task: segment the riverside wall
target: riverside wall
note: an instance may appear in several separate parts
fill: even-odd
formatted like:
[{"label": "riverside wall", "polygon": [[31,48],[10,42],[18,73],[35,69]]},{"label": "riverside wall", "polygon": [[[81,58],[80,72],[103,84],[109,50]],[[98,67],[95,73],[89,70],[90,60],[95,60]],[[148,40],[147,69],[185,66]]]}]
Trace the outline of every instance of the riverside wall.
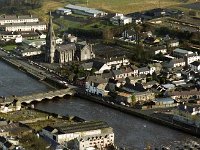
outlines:
[{"label": "riverside wall", "polygon": [[112,104],[101,100],[100,98],[93,96],[83,94],[79,93],[78,92],[75,96],[91,101],[111,108],[128,114],[131,115],[147,120],[164,126],[169,127],[173,129],[175,129],[195,136],[200,137],[200,129],[195,127],[183,124],[180,124],[176,122],[172,122],[156,117],[142,113],[142,111],[141,110],[137,110],[124,106],[116,104]]}]

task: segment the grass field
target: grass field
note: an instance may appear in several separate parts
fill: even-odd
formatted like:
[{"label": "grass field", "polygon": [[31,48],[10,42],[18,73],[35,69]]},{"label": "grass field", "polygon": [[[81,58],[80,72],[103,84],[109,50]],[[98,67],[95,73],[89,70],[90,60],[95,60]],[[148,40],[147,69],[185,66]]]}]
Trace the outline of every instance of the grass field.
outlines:
[{"label": "grass field", "polygon": [[[53,11],[59,7],[63,7],[67,4],[71,3],[89,7],[97,8],[113,12],[126,13],[134,12],[139,11],[146,10],[159,7],[160,6],[161,7],[178,6],[176,5],[183,4],[181,1],[182,0],[88,0],[88,6],[87,4],[87,0],[44,0],[43,5],[42,7],[31,11],[31,13],[36,15],[40,17],[42,20],[47,21],[48,17],[48,13],[50,10]],[[188,0],[188,3],[197,1],[195,0]]]}]

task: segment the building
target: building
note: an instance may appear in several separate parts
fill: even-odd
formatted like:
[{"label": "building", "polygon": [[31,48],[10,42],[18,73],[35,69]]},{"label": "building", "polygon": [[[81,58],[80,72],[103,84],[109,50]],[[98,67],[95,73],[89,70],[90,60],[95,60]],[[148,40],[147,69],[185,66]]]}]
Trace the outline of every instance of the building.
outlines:
[{"label": "building", "polygon": [[136,102],[144,102],[151,101],[155,99],[155,94],[153,92],[149,91],[145,91],[143,92],[137,92],[133,93],[133,98],[134,96],[133,101]]},{"label": "building", "polygon": [[[53,28],[51,14],[50,12],[50,17],[48,27],[48,33],[46,39],[45,58],[46,62],[53,63],[57,62],[58,63],[67,63],[75,60],[82,61],[91,59],[95,57],[94,53],[93,52],[92,45],[85,42],[86,41],[81,42],[65,44],[61,44],[62,42],[63,41],[59,39],[56,39],[55,34]],[[60,45],[55,46],[58,42]]]},{"label": "building", "polygon": [[56,47],[55,58],[55,62],[62,63],[66,63],[74,60],[75,55],[76,47],[74,43],[69,43],[71,44],[66,44],[60,45]]},{"label": "building", "polygon": [[23,37],[22,39],[22,35],[16,32],[9,32],[4,31],[0,32],[0,40],[8,42],[6,41],[15,41],[15,43],[22,43]]},{"label": "building", "polygon": [[107,123],[100,121],[88,121],[86,122],[78,123],[67,125],[62,125],[54,127],[52,126],[48,126],[42,129],[42,130],[41,134],[46,137],[60,144],[64,144],[67,143],[68,148],[78,150],[85,150],[88,148],[92,148],[104,149],[106,146],[115,144],[114,143],[114,137],[113,128],[109,127]]},{"label": "building", "polygon": [[40,49],[39,49],[32,47],[20,47],[18,48],[14,51],[23,57],[27,57],[39,55],[43,53],[44,52]]},{"label": "building", "polygon": [[69,9],[62,8],[58,8],[56,11],[57,14],[62,15],[68,15],[72,14],[72,11]]},{"label": "building", "polygon": [[167,95],[174,99],[179,101],[182,100],[196,99],[200,99],[200,92],[198,90],[194,89],[195,90],[181,91],[171,91],[167,93]]},{"label": "building", "polygon": [[113,66],[115,69],[118,69],[122,66],[128,66],[130,63],[129,59],[124,56],[119,57],[115,56],[117,57],[111,57],[106,59],[105,57],[102,61],[101,59],[101,61],[105,62],[107,66],[111,67],[110,68],[110,70]]},{"label": "building", "polygon": [[42,22],[27,22],[23,23],[12,23],[1,25],[0,24],[0,29],[4,31],[10,31],[8,32],[17,31],[34,31],[38,30],[41,31],[45,31],[46,29],[46,24]]},{"label": "building", "polygon": [[122,14],[118,14],[118,12],[114,17],[110,18],[110,22],[111,21],[113,25],[119,25],[117,26],[124,25],[132,23],[132,18],[131,17],[127,17]]},{"label": "building", "polygon": [[2,15],[1,17],[0,15],[0,25],[2,25],[14,23],[14,24],[18,23],[22,23],[39,22],[39,21],[38,17],[31,15],[21,15],[23,16],[15,15],[9,15],[11,16],[6,15]]},{"label": "building", "polygon": [[190,54],[184,57],[185,61],[188,67],[191,63],[192,63],[196,61],[199,61],[200,60],[200,56],[196,53],[192,53],[194,54]]},{"label": "building", "polygon": [[75,5],[69,4],[64,7],[72,11],[72,13],[77,14],[84,15],[92,17],[102,17],[106,15],[107,15],[107,13],[102,11],[97,10],[97,9],[85,7]]},{"label": "building", "polygon": [[92,94],[99,96],[106,96],[108,95],[109,91],[106,90],[106,87],[108,83],[108,80],[101,78],[103,77],[97,76],[89,76],[86,80],[85,88],[86,88],[85,90],[87,93]]},{"label": "building", "polygon": [[183,58],[178,58],[180,59],[173,59],[168,62],[166,62],[162,65],[164,65],[164,67],[171,68],[182,67],[186,66],[186,64]]},{"label": "building", "polygon": [[165,45],[161,46],[155,46],[150,48],[150,50],[152,53],[152,54],[156,55],[161,53],[162,54],[166,54],[167,53],[167,49]]},{"label": "building", "polygon": [[200,62],[199,61],[195,61],[191,63],[190,66],[192,71],[196,72],[200,72]]},{"label": "building", "polygon": [[190,54],[194,54],[193,53],[192,51],[183,50],[185,49],[175,48],[177,49],[173,50],[173,54],[174,56],[179,58],[183,58],[188,55]]},{"label": "building", "polygon": [[77,42],[76,45],[76,52],[75,56],[78,61],[82,61],[89,60],[95,58],[95,55],[92,48],[92,44],[89,44],[85,41],[81,41],[83,42]]}]

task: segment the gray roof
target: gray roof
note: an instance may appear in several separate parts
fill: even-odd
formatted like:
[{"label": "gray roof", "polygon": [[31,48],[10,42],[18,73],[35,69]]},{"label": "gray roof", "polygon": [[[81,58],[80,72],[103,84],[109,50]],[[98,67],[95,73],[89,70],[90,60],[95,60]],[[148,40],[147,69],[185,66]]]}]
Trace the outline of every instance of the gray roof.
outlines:
[{"label": "gray roof", "polygon": [[189,51],[183,49],[177,48],[174,50],[173,51],[173,52],[184,53],[184,54],[188,54]]},{"label": "gray roof", "polygon": [[29,26],[42,25],[47,25],[43,22],[26,22],[24,23],[7,23],[3,25],[0,26],[1,27],[6,27],[19,26]]},{"label": "gray roof", "polygon": [[147,67],[143,67],[138,69],[139,71],[140,72],[144,72],[149,71],[151,70]]},{"label": "gray roof", "polygon": [[100,76],[89,76],[87,79],[88,82],[91,82],[99,84],[107,83],[108,81]]},{"label": "gray roof", "polygon": [[70,4],[69,4],[65,6],[65,8],[72,9],[73,11],[73,9],[82,11],[93,14],[97,14],[104,13],[103,11],[100,11],[93,8],[84,7]]},{"label": "gray roof", "polygon": [[69,43],[71,44],[63,44],[56,47],[56,50],[60,51],[58,52],[69,51],[76,50],[76,47],[74,43]]},{"label": "gray roof", "polygon": [[118,75],[122,74],[124,73],[120,70],[112,70],[112,71],[115,76]]},{"label": "gray roof", "polygon": [[[62,125],[58,125],[54,128],[58,130],[58,133],[72,133],[86,131],[101,129],[105,128],[109,128],[108,124],[106,122],[100,121],[89,121],[80,123],[73,124],[67,125],[67,126],[63,124],[64,125],[60,124]],[[46,129],[51,132],[51,130],[52,132],[54,127],[46,126],[48,127],[43,128]]]},{"label": "gray roof", "polygon": [[33,15],[23,15],[19,16],[15,15],[2,15],[1,17],[0,15],[0,20],[12,20],[25,19],[37,19],[39,18]]}]

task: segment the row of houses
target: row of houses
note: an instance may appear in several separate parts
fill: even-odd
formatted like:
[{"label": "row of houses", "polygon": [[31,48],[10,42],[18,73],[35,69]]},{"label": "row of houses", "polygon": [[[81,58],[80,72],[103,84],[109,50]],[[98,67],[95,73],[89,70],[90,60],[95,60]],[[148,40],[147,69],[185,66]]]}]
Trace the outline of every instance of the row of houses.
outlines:
[{"label": "row of houses", "polygon": [[11,32],[18,31],[33,31],[37,30],[44,31],[48,28],[46,28],[46,24],[42,22],[40,22],[38,18],[34,16],[30,15],[19,16],[15,15],[9,16],[4,15],[0,17],[0,29],[3,31],[7,31]]}]

